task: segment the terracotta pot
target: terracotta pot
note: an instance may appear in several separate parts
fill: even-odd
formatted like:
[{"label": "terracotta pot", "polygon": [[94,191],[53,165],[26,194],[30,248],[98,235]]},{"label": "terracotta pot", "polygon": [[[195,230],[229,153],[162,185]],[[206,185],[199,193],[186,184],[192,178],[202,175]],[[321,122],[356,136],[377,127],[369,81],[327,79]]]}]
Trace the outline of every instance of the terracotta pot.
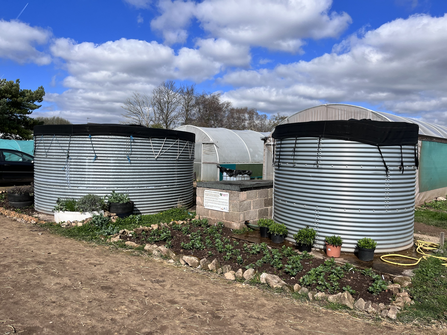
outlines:
[{"label": "terracotta pot", "polygon": [[326,253],[328,257],[332,257],[336,258],[340,257],[341,251],[341,246],[334,246],[327,243],[326,244]]}]

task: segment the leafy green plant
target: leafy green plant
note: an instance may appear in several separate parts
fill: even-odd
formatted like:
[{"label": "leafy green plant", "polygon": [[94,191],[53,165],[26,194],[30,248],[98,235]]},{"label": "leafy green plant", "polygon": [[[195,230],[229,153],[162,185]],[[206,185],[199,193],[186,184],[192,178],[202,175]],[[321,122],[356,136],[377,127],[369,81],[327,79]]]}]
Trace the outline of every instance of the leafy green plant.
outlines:
[{"label": "leafy green plant", "polygon": [[274,223],[274,220],[270,219],[262,218],[258,220],[258,226],[261,227],[268,227]]},{"label": "leafy green plant", "polygon": [[357,292],[348,285],[342,288],[344,292],[345,291],[346,291],[350,293],[350,294],[354,294]]},{"label": "leafy green plant", "polygon": [[56,204],[53,210],[54,211],[69,211],[73,212],[78,210],[77,203],[78,202],[74,199],[64,199],[58,198],[56,202]]},{"label": "leafy green plant", "polygon": [[377,245],[377,241],[376,243],[373,239],[369,238],[366,238],[366,237],[359,240],[358,240],[357,244],[359,248],[368,249],[375,249]]},{"label": "leafy green plant", "polygon": [[334,236],[336,235],[332,236],[325,237],[325,242],[328,243],[328,244],[336,247],[341,246],[343,242],[341,237],[339,236]]},{"label": "leafy green plant", "polygon": [[105,205],[104,200],[103,198],[97,195],[91,194],[87,194],[81,198],[77,201],[77,205],[78,211],[83,212],[91,212],[103,210]]},{"label": "leafy green plant", "polygon": [[298,244],[309,245],[313,245],[316,236],[316,232],[313,228],[309,228],[309,226],[306,226],[306,228],[300,229],[293,237]]},{"label": "leafy green plant", "polygon": [[113,190],[111,194],[106,196],[108,202],[111,203],[118,203],[122,204],[127,203],[131,201],[128,194],[121,193],[117,193]]},{"label": "leafy green plant", "polygon": [[274,235],[281,235],[286,236],[288,233],[288,228],[283,224],[278,223],[274,222],[269,227],[269,232]]}]

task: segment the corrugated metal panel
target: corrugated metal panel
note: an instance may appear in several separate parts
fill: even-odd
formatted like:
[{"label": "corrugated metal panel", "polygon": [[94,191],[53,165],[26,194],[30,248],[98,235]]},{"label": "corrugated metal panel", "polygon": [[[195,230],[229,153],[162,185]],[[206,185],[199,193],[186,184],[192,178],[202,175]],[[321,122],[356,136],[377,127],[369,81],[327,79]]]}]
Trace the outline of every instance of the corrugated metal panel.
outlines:
[{"label": "corrugated metal panel", "polygon": [[119,136],[92,135],[91,139],[85,135],[62,136],[41,135],[36,141],[34,168],[35,198],[35,206],[38,211],[50,214],[56,203],[57,198],[80,198],[89,193],[104,196],[114,190],[120,193],[128,193],[135,204],[135,213],[149,214],[175,207],[179,204],[187,206],[191,205],[193,201],[193,173],[194,143],[186,140],[163,138],[147,138]]},{"label": "corrugated metal panel", "polygon": [[318,138],[288,138],[277,141],[274,189],[274,220],[288,225],[290,237],[300,229],[309,226],[317,230],[317,239],[315,245],[322,248],[325,236],[340,235],[343,239],[343,251],[354,251],[358,238],[369,237],[377,241],[377,252],[391,252],[406,249],[413,244],[415,187],[416,170],[414,164],[414,148],[410,146],[403,146],[403,154],[405,170],[403,174],[399,169],[401,158],[400,146],[381,147],[386,163],[390,169],[390,175],[386,175],[384,166],[377,147],[357,142],[323,138],[318,146]]}]

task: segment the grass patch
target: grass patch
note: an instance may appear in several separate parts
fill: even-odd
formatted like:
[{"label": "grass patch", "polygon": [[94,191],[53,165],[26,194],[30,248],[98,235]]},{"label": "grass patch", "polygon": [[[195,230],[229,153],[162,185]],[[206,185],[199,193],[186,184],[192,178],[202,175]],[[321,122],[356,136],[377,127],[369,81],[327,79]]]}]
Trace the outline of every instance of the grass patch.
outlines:
[{"label": "grass patch", "polygon": [[434,200],[432,201],[423,203],[425,204],[420,207],[423,208],[432,209],[436,210],[445,211],[447,212],[447,201],[440,201]]},{"label": "grass patch", "polygon": [[415,221],[421,223],[428,225],[435,226],[440,228],[447,229],[447,212],[439,212],[435,211],[425,208],[420,208],[415,211]]},{"label": "grass patch", "polygon": [[419,268],[415,272],[412,282],[413,286],[410,291],[415,303],[405,309],[402,313],[398,314],[399,320],[403,322],[409,322],[417,320],[423,323],[429,323],[433,320],[447,322],[447,267],[443,266],[442,260],[431,257],[426,260],[421,261]]}]

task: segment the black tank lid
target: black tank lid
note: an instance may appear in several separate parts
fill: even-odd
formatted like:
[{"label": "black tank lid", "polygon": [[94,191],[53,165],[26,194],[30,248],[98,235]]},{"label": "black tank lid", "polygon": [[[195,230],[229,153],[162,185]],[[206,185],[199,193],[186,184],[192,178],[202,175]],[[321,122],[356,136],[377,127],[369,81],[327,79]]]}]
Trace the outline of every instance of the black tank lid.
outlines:
[{"label": "black tank lid", "polygon": [[316,121],[295,123],[291,123],[277,126],[272,135],[273,138],[278,139],[302,137],[317,137],[347,140],[360,142],[368,144],[381,146],[404,145],[417,145],[418,139],[419,125],[403,122],[389,122],[366,120],[352,120],[320,121]]},{"label": "black tank lid", "polygon": [[103,135],[124,136],[128,136],[148,138],[163,138],[178,139],[188,141],[195,142],[195,133],[173,130],[153,128],[148,128],[143,126],[133,125],[107,124],[77,124],[75,125],[52,125],[34,126],[34,136],[47,135],[62,135],[66,136],[89,135]]}]

